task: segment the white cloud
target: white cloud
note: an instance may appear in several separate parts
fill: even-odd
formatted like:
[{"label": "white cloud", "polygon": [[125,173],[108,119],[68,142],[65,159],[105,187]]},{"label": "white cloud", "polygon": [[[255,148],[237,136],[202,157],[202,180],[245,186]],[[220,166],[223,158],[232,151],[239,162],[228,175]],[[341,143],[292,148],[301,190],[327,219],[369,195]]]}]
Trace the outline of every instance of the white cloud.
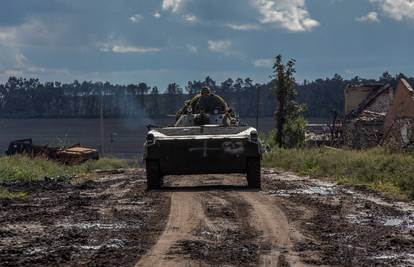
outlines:
[{"label": "white cloud", "polygon": [[258,9],[262,16],[260,22],[264,24],[276,24],[290,31],[298,32],[301,31],[309,31],[321,24],[316,20],[311,18],[309,13],[306,8],[305,4],[305,0],[251,0],[254,6]]},{"label": "white cloud", "polygon": [[226,25],[229,28],[235,30],[244,31],[255,30],[259,29],[259,25],[253,24],[232,24],[230,23]]},{"label": "white cloud", "polygon": [[378,13],[374,12],[370,12],[366,15],[355,19],[357,20],[355,21],[362,22],[379,22]]},{"label": "white cloud", "polygon": [[196,23],[197,21],[197,17],[193,15],[187,14],[185,15],[183,15],[184,20],[190,23]]},{"label": "white cloud", "polygon": [[258,68],[270,68],[272,67],[274,63],[272,59],[258,59],[253,62],[253,65]]},{"label": "white cloud", "polygon": [[161,16],[160,12],[156,11],[155,13],[154,11],[153,17],[157,18],[157,19],[161,17]]},{"label": "white cloud", "polygon": [[211,51],[218,52],[224,52],[228,51],[228,50],[231,46],[231,41],[225,40],[219,40],[215,41],[211,40],[208,40],[208,47]]},{"label": "white cloud", "polygon": [[129,17],[129,20],[134,23],[138,23],[142,21],[144,18],[141,14],[134,14],[133,16]]},{"label": "white cloud", "polygon": [[116,45],[112,47],[112,52],[117,53],[141,53],[158,52],[162,50],[160,48],[146,47],[130,46]]},{"label": "white cloud", "polygon": [[151,47],[147,47],[135,46],[127,44],[125,44],[125,42],[116,41],[115,39],[115,41],[108,43],[98,43],[97,45],[100,51],[104,52],[123,53],[144,53],[159,52],[162,50],[159,48]]},{"label": "white cloud", "polygon": [[184,1],[182,0],[163,0],[162,4],[162,8],[165,10],[169,10],[173,12],[173,13],[178,12],[181,8],[183,4]]},{"label": "white cloud", "polygon": [[393,19],[400,21],[405,19],[409,19],[414,20],[414,0],[368,0],[372,3],[377,3],[386,15],[392,18]]},{"label": "white cloud", "polygon": [[198,53],[198,48],[196,46],[189,44],[186,45],[186,46],[188,50],[192,53]]}]

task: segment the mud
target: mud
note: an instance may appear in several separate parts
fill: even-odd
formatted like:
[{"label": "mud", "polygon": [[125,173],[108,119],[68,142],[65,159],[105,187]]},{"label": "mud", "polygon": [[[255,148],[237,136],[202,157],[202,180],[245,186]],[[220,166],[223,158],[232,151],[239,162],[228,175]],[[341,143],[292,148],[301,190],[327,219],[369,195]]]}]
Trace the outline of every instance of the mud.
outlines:
[{"label": "mud", "polygon": [[414,266],[414,204],[410,202],[398,202],[363,188],[354,188],[267,169],[263,169],[263,191],[248,191],[244,175],[208,175],[200,176],[166,177],[164,190],[147,192],[144,171],[139,169],[99,173],[99,179],[74,185],[68,177],[51,178],[41,182],[3,185],[10,190],[30,192],[28,199],[19,201],[2,201],[0,208],[0,266]]},{"label": "mud", "polygon": [[24,190],[29,193],[28,199],[21,201],[2,201],[0,212],[0,261],[2,266],[132,266],[147,249],[152,246],[158,233],[163,229],[169,206],[169,199],[167,195],[144,192],[145,183],[143,170],[130,170],[115,174],[101,173],[98,180],[75,185],[70,184],[66,179],[50,179],[40,182],[24,183],[7,185],[10,190]]},{"label": "mud", "polygon": [[240,198],[230,197],[227,192],[217,192],[209,194],[201,192],[200,197],[206,217],[193,232],[193,239],[185,240],[179,240],[171,252],[184,255],[194,260],[202,261],[214,266],[222,265],[251,266],[256,266],[259,261],[259,254],[271,245],[259,240],[260,232],[250,225],[249,218],[249,212],[252,207],[247,202]]},{"label": "mud", "polygon": [[[291,174],[281,173],[271,170],[265,170],[266,176],[265,191],[276,198],[283,206],[285,211],[292,223],[298,223],[302,234],[307,237],[306,241],[297,243],[296,248],[304,262],[310,264],[336,266],[414,266],[414,233],[413,229],[414,209],[413,203],[394,202],[376,193],[363,188],[353,188],[296,176]],[[313,253],[319,255],[318,259],[307,259],[308,255]],[[304,209],[308,211],[308,214],[304,213]]]}]

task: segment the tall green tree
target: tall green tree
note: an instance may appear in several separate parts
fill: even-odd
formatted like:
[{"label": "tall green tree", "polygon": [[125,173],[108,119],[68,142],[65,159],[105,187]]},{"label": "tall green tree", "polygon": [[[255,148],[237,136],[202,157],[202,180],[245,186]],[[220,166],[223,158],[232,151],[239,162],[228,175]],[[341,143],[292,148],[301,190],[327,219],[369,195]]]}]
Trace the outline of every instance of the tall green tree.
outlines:
[{"label": "tall green tree", "polygon": [[294,147],[303,143],[304,139],[304,133],[306,122],[301,114],[304,110],[304,106],[298,103],[296,100],[298,94],[296,88],[296,83],[294,75],[296,73],[295,66],[296,61],[292,59],[288,61],[286,65],[282,62],[282,56],[278,55],[275,59],[275,63],[273,67],[273,74],[275,79],[273,83],[275,94],[276,92],[277,108],[275,115],[276,117],[276,130],[275,141],[279,147]]}]

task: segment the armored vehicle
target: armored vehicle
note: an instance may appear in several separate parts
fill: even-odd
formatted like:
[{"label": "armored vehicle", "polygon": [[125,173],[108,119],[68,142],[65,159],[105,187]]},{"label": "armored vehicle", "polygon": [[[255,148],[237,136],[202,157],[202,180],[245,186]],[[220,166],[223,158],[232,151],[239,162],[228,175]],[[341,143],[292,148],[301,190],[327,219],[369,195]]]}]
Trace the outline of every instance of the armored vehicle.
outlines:
[{"label": "armored vehicle", "polygon": [[176,122],[173,127],[156,128],[150,129],[146,137],[144,157],[146,168],[148,189],[160,189],[163,184],[163,177],[167,175],[217,174],[245,173],[249,188],[260,188],[261,184],[260,170],[261,150],[257,131],[254,127],[240,125],[233,112],[224,112],[216,109],[208,114],[202,110],[198,113],[193,113],[191,107],[185,107],[177,115]]}]

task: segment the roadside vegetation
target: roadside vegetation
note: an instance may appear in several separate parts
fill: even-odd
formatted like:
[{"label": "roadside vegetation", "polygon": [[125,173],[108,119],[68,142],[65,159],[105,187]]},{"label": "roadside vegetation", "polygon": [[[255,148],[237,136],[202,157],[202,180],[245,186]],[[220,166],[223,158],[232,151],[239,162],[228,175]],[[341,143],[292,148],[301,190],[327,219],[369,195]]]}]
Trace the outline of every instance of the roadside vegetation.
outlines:
[{"label": "roadside vegetation", "polygon": [[3,200],[9,200],[24,199],[27,195],[27,193],[25,192],[17,192],[9,191],[8,189],[0,187],[0,199]]},{"label": "roadside vegetation", "polygon": [[125,160],[110,158],[102,158],[96,161],[88,161],[85,163],[78,165],[64,165],[60,163],[42,158],[31,158],[26,156],[16,155],[18,156],[6,157],[0,157],[0,199],[19,199],[24,198],[27,194],[24,192],[12,192],[1,186],[1,185],[18,182],[25,182],[40,181],[50,179],[60,179],[77,182],[87,179],[92,179],[96,177],[96,170],[107,171],[113,170],[121,168],[134,167],[138,166],[138,162],[129,162]]},{"label": "roadside vegetation", "polygon": [[270,153],[266,154],[263,161],[263,165],[267,167],[274,167],[286,171],[290,171],[315,178],[327,178],[335,181],[341,184],[346,184],[369,188],[377,191],[384,192],[394,197],[406,199],[414,199],[414,154],[399,152],[392,152],[385,148],[377,148],[359,151],[353,150],[342,150],[327,148],[308,148],[286,149],[274,147]]}]

